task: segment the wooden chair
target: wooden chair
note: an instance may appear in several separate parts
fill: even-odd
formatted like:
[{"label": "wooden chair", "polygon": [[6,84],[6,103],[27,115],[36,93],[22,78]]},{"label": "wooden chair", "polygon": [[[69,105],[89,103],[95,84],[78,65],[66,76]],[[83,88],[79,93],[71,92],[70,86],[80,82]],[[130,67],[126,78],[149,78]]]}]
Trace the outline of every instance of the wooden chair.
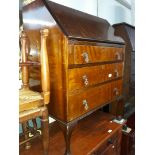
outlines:
[{"label": "wooden chair", "polygon": [[[36,117],[40,117],[41,118],[41,122],[43,146],[44,155],[48,155],[49,135],[48,114],[48,110],[46,106],[49,102],[50,98],[50,86],[49,71],[49,67],[47,53],[46,45],[46,41],[48,34],[48,29],[43,29],[40,31],[41,35],[41,44],[40,59],[40,63],[36,63],[34,62],[28,61],[28,56],[29,50],[27,42],[28,39],[25,32],[22,32],[21,39],[21,43],[22,61],[20,65],[22,69],[22,87],[19,91],[19,123],[23,124],[23,127],[26,128],[27,121],[35,119]],[[31,66],[32,65],[40,65],[41,67],[41,79],[42,93],[37,92],[30,90],[29,85],[29,66]],[[25,140],[20,143],[20,144],[27,143],[29,142],[29,138],[27,134],[25,132]]]}]

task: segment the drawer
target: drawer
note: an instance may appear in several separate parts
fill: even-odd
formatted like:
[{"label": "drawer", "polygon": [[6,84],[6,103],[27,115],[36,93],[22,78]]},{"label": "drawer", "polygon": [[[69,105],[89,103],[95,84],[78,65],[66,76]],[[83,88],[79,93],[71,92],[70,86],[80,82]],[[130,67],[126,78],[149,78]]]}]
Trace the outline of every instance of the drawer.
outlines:
[{"label": "drawer", "polygon": [[112,64],[108,64],[95,66],[88,67],[84,67],[80,68],[69,69],[69,91],[72,91],[78,89],[84,88],[95,84],[100,83],[117,78],[123,76],[123,63],[116,63]]},{"label": "drawer", "polygon": [[122,132],[121,129],[118,129],[117,131],[113,133],[113,132],[109,134],[111,134],[110,137],[106,138],[100,145],[97,146],[99,147],[95,147],[97,148],[88,155],[120,155],[120,149],[122,136]]},{"label": "drawer", "polygon": [[93,63],[104,62],[119,61],[123,60],[123,48],[113,47],[94,46],[78,45],[72,45],[69,52],[69,64],[82,64]]},{"label": "drawer", "polygon": [[95,151],[92,153],[90,154],[92,155],[118,155],[118,146],[119,140],[118,140],[120,135],[119,135],[117,131],[116,133],[111,135],[108,139],[105,140],[105,142],[102,142],[104,143],[100,145],[99,148],[95,149],[97,150]]},{"label": "drawer", "polygon": [[75,93],[70,93],[68,97],[68,121],[70,121],[84,114],[93,109],[98,107],[99,106],[106,104],[106,103],[111,101],[122,94],[122,80],[118,80],[116,81],[110,82],[103,85],[97,86],[98,87],[89,88],[83,91]]}]

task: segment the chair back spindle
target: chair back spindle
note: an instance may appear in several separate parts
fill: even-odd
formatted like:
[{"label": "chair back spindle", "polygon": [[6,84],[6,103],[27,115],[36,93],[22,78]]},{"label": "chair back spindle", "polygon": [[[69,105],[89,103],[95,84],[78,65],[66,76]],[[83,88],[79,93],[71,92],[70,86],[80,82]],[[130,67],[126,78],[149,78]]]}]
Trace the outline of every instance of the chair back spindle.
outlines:
[{"label": "chair back spindle", "polygon": [[[27,37],[26,33],[23,31],[21,35],[21,47],[22,61],[24,63],[26,63],[28,58],[26,51],[27,45],[26,46],[28,38]],[[28,66],[24,65],[26,66],[22,66],[22,88],[26,88],[27,90],[29,87],[29,73]]]},{"label": "chair back spindle", "polygon": [[40,55],[41,69],[41,78],[42,92],[43,90],[42,94],[44,99],[44,104],[48,104],[50,99],[50,85],[49,70],[49,66],[47,52],[46,41],[47,43],[47,37],[49,33],[49,30],[47,29],[43,29],[40,31],[41,35],[41,51]]}]

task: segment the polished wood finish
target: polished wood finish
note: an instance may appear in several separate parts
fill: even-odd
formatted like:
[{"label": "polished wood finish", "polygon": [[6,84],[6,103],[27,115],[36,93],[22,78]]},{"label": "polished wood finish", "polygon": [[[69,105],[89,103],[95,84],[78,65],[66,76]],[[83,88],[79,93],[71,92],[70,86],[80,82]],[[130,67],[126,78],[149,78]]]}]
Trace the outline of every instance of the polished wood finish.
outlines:
[{"label": "polished wood finish", "polygon": [[[26,32],[23,32],[21,38],[21,44],[22,50],[21,48],[22,52],[22,62],[25,63],[26,63],[28,58],[27,59],[26,48],[27,50],[26,45],[27,37],[25,33]],[[23,88],[27,88],[28,90],[29,86],[29,78],[28,67],[27,66],[23,66],[22,69],[22,81],[23,85],[22,86]]]},{"label": "polished wood finish", "polygon": [[86,88],[91,86],[97,84],[105,82],[119,78],[123,76],[123,63],[115,63],[113,64],[109,64],[93,66],[89,66],[80,68],[77,68],[69,69],[68,73],[69,83],[68,82],[69,88],[69,92],[76,91],[78,89]]},{"label": "polished wood finish", "polygon": [[[48,105],[49,113],[51,116],[64,125],[62,129],[65,137],[67,133],[69,136],[66,141],[66,146],[67,150],[65,154],[71,154],[70,150],[67,143],[70,143],[70,138],[72,125],[77,123],[81,119],[105,105],[108,104],[114,100],[116,100],[122,96],[122,83],[124,64],[124,42],[121,38],[114,36],[114,30],[106,20],[77,11],[60,5],[47,0],[37,0],[28,5],[23,8],[23,19],[24,28],[27,34],[31,44],[30,59],[39,61],[37,51],[40,51],[40,47],[39,30],[44,27],[49,28],[49,36],[47,39],[47,50],[49,61],[50,82],[52,95],[50,95],[50,104]],[[39,67],[31,69],[30,77],[34,79],[40,80]],[[84,83],[89,82],[87,78],[88,74],[91,80],[89,85]],[[96,26],[95,32],[92,25]],[[105,71],[103,76],[100,74]],[[109,78],[104,77],[108,75]]]},{"label": "polished wood finish", "polygon": [[[94,109],[95,108],[105,104],[109,103],[114,100],[119,96],[122,94],[122,80],[117,80],[119,81],[116,81],[102,85],[95,87],[94,87],[87,89],[84,91],[79,92],[69,95],[68,102],[69,107],[68,108],[68,118],[70,121]],[[85,101],[87,105],[84,104]]]},{"label": "polished wood finish", "polygon": [[77,124],[76,120],[74,123],[68,124],[67,125],[63,123],[59,122],[58,123],[57,121],[58,125],[63,133],[64,138],[66,146],[65,150],[65,154],[68,155],[72,154],[71,153],[70,143],[72,134],[74,129]]},{"label": "polished wood finish", "polygon": [[[106,42],[114,42],[122,44],[123,42],[123,40],[119,37],[114,36],[114,30],[106,20],[92,15],[86,14],[88,13],[81,12],[71,8],[57,4],[48,0],[44,0],[43,2],[46,6],[51,15],[52,15],[63,32],[68,38],[75,39],[88,40]],[[96,28],[95,31],[94,33],[94,28]]]},{"label": "polished wood finish", "polygon": [[[95,46],[79,45],[75,45],[72,47],[71,45],[69,52],[69,64],[79,64],[92,63],[107,62],[118,61],[122,61],[123,59],[123,49],[121,48],[111,47]],[[88,61],[85,57],[85,53],[87,55],[88,59]]]},{"label": "polished wood finish", "polygon": [[[120,153],[121,134],[122,135],[121,129],[121,125],[115,123],[111,123],[111,121],[114,117],[112,115],[98,111],[93,114],[83,119],[78,123],[73,132],[71,140],[71,150],[73,155],[100,155],[104,154],[109,155],[119,155]],[[50,131],[50,143],[49,154],[54,155],[63,155],[65,151],[65,141],[62,133],[57,122],[55,122],[51,124]],[[26,150],[22,148],[20,150],[20,155],[28,155],[26,154],[33,155],[41,155],[42,153],[42,147],[39,139],[35,139],[32,146],[30,150]],[[107,133],[110,128],[112,131],[111,133]]]},{"label": "polished wood finish", "polygon": [[[124,92],[124,105],[126,109],[124,112],[125,117],[129,117],[134,111],[134,107],[135,85],[135,27],[126,23],[117,23],[119,24],[114,24],[113,26],[115,29],[115,35],[117,35],[123,38],[126,44],[125,55],[124,73],[123,94]],[[130,104],[128,105],[126,104],[130,102]]]},{"label": "polished wood finish", "polygon": [[[129,98],[131,95],[129,94],[134,94],[134,92],[130,92],[135,90],[134,89],[134,88],[131,90],[132,87],[134,87],[135,80],[134,78],[135,72],[134,73],[135,64],[133,63],[134,59],[135,47],[135,27],[125,23],[119,23],[121,24],[116,24],[112,26],[115,28],[115,34],[121,37],[125,40],[126,44],[125,61],[126,59],[125,63],[124,76],[124,92],[125,98]],[[133,56],[133,59],[132,57]]]},{"label": "polished wood finish", "polygon": [[[41,70],[41,76],[42,90],[42,94],[33,91],[29,89],[29,69],[27,64],[32,64],[30,63],[27,63],[29,51],[28,44],[28,39],[25,32],[22,33],[21,38],[21,43],[22,51],[21,49],[22,55],[22,62],[23,62],[21,66],[22,68],[22,77],[23,85],[19,92],[19,123],[22,123],[23,125],[24,132],[25,136],[25,141],[19,143],[22,144],[26,143],[26,148],[30,147],[28,140],[29,140],[28,132],[29,133],[27,130],[28,126],[27,121],[33,119],[37,117],[41,117],[42,127],[43,147],[43,153],[44,155],[48,155],[49,139],[48,117],[48,110],[46,106],[49,102],[50,96],[49,69],[47,52],[46,45],[46,39],[48,35],[48,29],[43,29],[39,32],[41,32],[41,50],[40,54]],[[32,63],[34,65],[36,63]]]},{"label": "polished wood finish", "polygon": [[[83,62],[83,58],[80,57],[83,51],[82,50],[87,49],[92,59],[94,64],[96,64],[104,62],[104,58],[108,61],[115,61],[112,63],[123,61],[123,55],[124,49],[123,42],[120,44],[108,44],[104,42],[100,43],[95,42],[74,40],[72,41],[66,37],[63,33],[63,31],[57,21],[55,16],[51,16],[51,12],[47,10],[45,4],[44,6],[44,1],[39,0],[23,8],[24,28],[28,35],[29,39],[31,43],[31,49],[30,54],[32,59],[38,59],[38,55],[33,51],[37,51],[40,49],[39,44],[39,40],[38,29],[42,27],[49,27],[49,36],[47,40],[47,48],[49,60],[51,89],[53,93],[51,96],[51,102],[49,105],[49,113],[58,119],[67,122],[71,119],[67,115],[68,108],[67,110],[68,104],[69,90],[68,86],[70,82],[69,77],[70,68],[70,64],[75,64],[70,62],[72,58],[73,63],[75,59],[78,63],[78,58],[80,58],[79,64]],[[39,79],[39,68],[36,67],[31,75],[31,77],[35,79]],[[37,24],[37,23],[29,22],[35,20],[33,19],[38,19],[43,22]],[[55,6],[54,2],[48,2],[54,5]],[[85,63],[86,66],[90,64],[89,63]],[[104,82],[102,80],[97,82]],[[80,47],[81,50],[78,49]],[[74,50],[75,46],[75,52]],[[45,16],[46,13],[46,18]],[[123,66],[122,69],[123,71]],[[73,46],[73,50],[72,49]]]},{"label": "polished wood finish", "polygon": [[43,93],[42,93],[44,101],[44,103],[45,105],[49,103],[50,99],[50,82],[49,71],[49,67],[47,53],[46,43],[46,39],[48,35],[49,31],[48,29],[44,29],[42,30],[41,31],[41,46],[42,44],[41,49],[40,57],[41,59],[40,58],[41,66],[41,79],[42,89]]},{"label": "polished wood finish", "polygon": [[122,132],[122,136],[121,151],[121,155],[135,155],[135,113],[134,113],[128,118],[127,122],[127,126],[131,128],[132,129],[130,133],[128,133]]},{"label": "polished wood finish", "polygon": [[109,112],[114,115],[118,117],[119,116],[123,116],[124,112],[124,97],[123,97],[118,100],[113,101],[109,106],[108,112]]}]

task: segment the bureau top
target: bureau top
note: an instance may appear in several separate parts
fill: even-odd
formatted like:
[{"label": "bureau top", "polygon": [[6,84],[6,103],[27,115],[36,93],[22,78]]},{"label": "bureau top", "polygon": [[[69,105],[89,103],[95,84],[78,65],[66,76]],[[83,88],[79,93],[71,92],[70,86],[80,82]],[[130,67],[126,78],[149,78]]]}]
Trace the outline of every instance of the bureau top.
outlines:
[{"label": "bureau top", "polygon": [[[119,37],[114,36],[114,30],[112,26],[104,19],[76,10],[50,1],[48,0],[37,0],[24,7],[23,12],[24,21],[24,25],[29,24],[29,28],[31,23],[32,25],[32,21],[36,23],[38,21],[38,25],[40,24],[39,22],[42,20],[44,25],[41,26],[50,26],[46,23],[56,23],[63,33],[66,36],[71,39],[83,40],[92,41],[102,42],[113,43],[124,44],[124,40]],[[31,17],[29,17],[29,16],[31,12]]]}]

